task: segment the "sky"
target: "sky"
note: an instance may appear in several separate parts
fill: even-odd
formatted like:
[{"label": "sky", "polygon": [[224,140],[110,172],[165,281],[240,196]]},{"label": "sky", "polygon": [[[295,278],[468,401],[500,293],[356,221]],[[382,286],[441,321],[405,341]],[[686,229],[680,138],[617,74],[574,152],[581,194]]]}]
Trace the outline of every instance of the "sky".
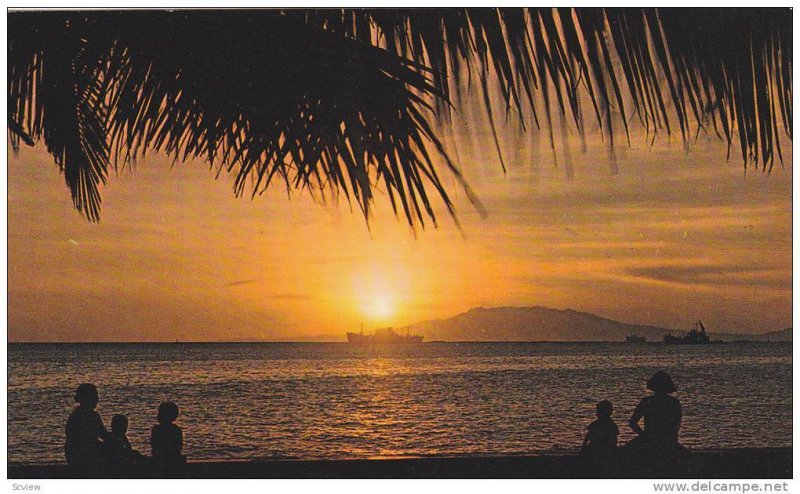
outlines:
[{"label": "sky", "polygon": [[486,135],[461,138],[457,157],[467,180],[483,203],[485,215],[472,205],[452,177],[443,179],[454,200],[460,229],[439,202],[437,209],[439,226],[413,229],[392,214],[387,197],[378,194],[374,213],[367,223],[358,208],[341,201],[316,202],[306,194],[275,188],[254,199],[234,197],[231,177],[215,175],[203,162],[173,163],[167,157],[154,155],[111,177],[104,190],[101,222],[90,223],[74,210],[62,176],[42,145],[8,154],[8,332],[10,341],[97,341],[344,340],[345,332],[450,317],[476,306],[537,306],[585,311],[624,322],[686,329],[699,317],[711,332],[766,332],[791,326],[791,197],[792,169],[790,144],[784,146],[785,163],[768,174],[744,168],[736,154],[726,163],[726,146],[715,139],[702,138],[687,150],[679,141],[660,138],[651,149],[644,135],[633,137],[631,146],[618,145],[611,160],[608,149],[594,138],[583,153],[576,138],[560,145],[555,160],[539,134],[523,136],[502,128],[505,175]]}]

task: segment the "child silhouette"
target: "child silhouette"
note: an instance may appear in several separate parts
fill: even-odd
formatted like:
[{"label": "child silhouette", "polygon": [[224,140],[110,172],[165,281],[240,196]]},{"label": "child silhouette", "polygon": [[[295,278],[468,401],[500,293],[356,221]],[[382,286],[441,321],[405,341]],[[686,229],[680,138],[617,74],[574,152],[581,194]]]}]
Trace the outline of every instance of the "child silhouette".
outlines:
[{"label": "child silhouette", "polygon": [[85,383],[78,386],[74,398],[78,405],[68,418],[65,429],[66,434],[65,449],[66,460],[77,476],[96,476],[101,467],[100,463],[101,459],[100,450],[103,441],[108,437],[108,433],[99,414],[95,410],[99,402],[99,397],[97,389],[93,384]]},{"label": "child silhouette", "polygon": [[124,415],[118,414],[113,416],[110,424],[111,426],[111,430],[106,441],[109,450],[122,453],[128,455],[132,453],[132,449],[127,434],[129,422],[127,417]]},{"label": "child silhouette", "polygon": [[588,426],[587,430],[581,450],[585,456],[598,459],[606,459],[614,455],[616,452],[619,429],[611,417],[613,410],[613,404],[607,400],[599,402],[596,406],[596,413],[597,419]]},{"label": "child silhouette", "polygon": [[150,441],[153,461],[162,474],[171,474],[182,467],[185,463],[185,458],[182,454],[183,442],[183,436],[182,429],[173,423],[179,415],[179,407],[174,402],[162,402],[159,407],[157,418],[159,423],[152,428]]},{"label": "child silhouette", "polygon": [[141,461],[142,457],[141,453],[132,449],[131,445],[127,436],[128,427],[129,423],[128,418],[124,415],[117,414],[112,417],[111,424],[111,429],[104,443],[104,450],[109,467],[109,474],[117,476],[128,476]]}]

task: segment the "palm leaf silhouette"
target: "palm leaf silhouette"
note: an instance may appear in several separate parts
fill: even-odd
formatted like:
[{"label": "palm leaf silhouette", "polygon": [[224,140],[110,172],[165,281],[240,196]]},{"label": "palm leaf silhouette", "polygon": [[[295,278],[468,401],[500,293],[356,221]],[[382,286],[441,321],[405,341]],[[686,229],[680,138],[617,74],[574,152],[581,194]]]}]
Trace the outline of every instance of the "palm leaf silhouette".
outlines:
[{"label": "palm leaf silhouette", "polygon": [[232,11],[16,12],[8,15],[8,129],[12,148],[42,140],[62,171],[76,207],[92,220],[100,218],[100,187],[109,172],[151,152],[163,152],[177,160],[203,158],[219,171],[235,174],[235,194],[259,194],[277,180],[289,191],[302,188],[319,197],[342,194],[368,215],[376,187],[384,188],[394,210],[413,225],[436,220],[431,189],[452,214],[452,203],[436,169],[445,165],[473,198],[438,134],[471,88],[479,92],[503,163],[494,117],[493,88],[497,87],[507,115],[515,114],[523,128],[547,126],[551,143],[555,118],[584,133],[583,104],[611,146],[620,132],[628,137],[630,119],[636,119],[654,138],[658,133],[677,134],[687,142],[703,131],[713,132],[732,146],[738,142],[742,161],[769,170],[780,153],[780,133],[792,138],[792,24],[790,9],[747,9],[463,8],[459,9],[352,9]]}]

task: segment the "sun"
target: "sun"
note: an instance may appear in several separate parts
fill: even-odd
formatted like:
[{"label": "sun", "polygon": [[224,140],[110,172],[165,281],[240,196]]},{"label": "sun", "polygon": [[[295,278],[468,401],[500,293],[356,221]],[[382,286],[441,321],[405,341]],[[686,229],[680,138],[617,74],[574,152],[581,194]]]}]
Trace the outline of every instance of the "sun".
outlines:
[{"label": "sun", "polygon": [[384,320],[390,317],[394,312],[394,306],[391,300],[388,296],[381,294],[377,294],[369,300],[366,303],[363,308],[364,313],[369,317],[376,320]]}]

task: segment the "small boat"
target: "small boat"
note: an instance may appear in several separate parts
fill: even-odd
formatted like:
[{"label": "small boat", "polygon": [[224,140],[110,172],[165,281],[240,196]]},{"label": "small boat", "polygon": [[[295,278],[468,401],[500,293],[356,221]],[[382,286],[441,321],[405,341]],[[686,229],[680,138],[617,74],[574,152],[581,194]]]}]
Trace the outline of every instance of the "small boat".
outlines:
[{"label": "small boat", "polygon": [[360,345],[398,345],[421,344],[423,339],[422,335],[412,335],[407,330],[405,334],[400,334],[390,327],[376,330],[373,334],[365,334],[362,329],[359,333],[349,332],[347,334],[348,343]]},{"label": "small boat", "polygon": [[679,336],[667,335],[664,336],[664,343],[672,345],[686,345],[707,344],[711,343],[710,337],[707,335],[705,327],[699,319],[693,326],[691,330]]},{"label": "small boat", "polygon": [[632,343],[634,344],[639,343],[643,343],[647,342],[646,336],[638,335],[633,334],[635,335],[630,335],[626,337],[626,343]]}]

